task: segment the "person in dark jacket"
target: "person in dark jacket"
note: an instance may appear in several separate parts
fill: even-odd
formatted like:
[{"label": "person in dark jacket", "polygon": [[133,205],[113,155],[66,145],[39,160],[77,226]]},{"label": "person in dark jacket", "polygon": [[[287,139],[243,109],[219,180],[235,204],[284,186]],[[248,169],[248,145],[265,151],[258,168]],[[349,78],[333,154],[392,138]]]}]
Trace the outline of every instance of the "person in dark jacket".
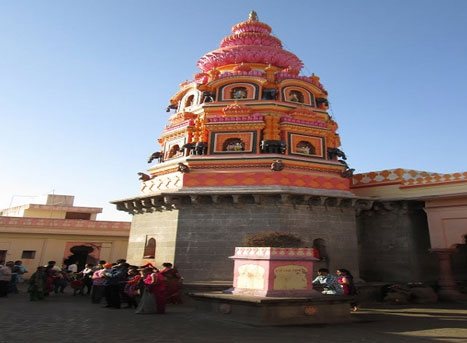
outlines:
[{"label": "person in dark jacket", "polygon": [[105,288],[105,297],[108,304],[104,307],[110,308],[114,308],[121,309],[121,303],[120,294],[124,286],[127,279],[128,270],[129,264],[125,262],[122,263],[118,264],[108,271],[103,274],[105,280],[104,284]]}]

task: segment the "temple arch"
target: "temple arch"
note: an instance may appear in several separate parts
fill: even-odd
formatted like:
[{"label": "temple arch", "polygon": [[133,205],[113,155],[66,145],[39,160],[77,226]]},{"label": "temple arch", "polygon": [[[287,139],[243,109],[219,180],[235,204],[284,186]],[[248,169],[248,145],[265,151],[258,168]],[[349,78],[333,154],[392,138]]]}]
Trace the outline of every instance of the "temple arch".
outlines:
[{"label": "temple arch", "polygon": [[315,250],[318,255],[318,258],[321,260],[319,261],[324,261],[328,259],[328,254],[326,248],[326,242],[325,240],[321,238],[318,238],[313,240],[313,244],[312,246]]},{"label": "temple arch", "polygon": [[146,242],[143,255],[143,258],[148,259],[153,259],[155,258],[156,248],[156,242],[155,238],[148,238]]}]

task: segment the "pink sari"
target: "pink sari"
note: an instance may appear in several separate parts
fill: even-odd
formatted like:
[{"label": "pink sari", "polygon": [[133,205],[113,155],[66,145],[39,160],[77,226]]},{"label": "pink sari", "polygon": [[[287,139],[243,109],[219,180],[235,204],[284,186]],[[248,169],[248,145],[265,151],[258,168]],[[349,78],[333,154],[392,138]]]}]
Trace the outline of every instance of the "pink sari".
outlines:
[{"label": "pink sari", "polygon": [[166,292],[167,290],[165,277],[159,272],[157,272],[147,276],[144,280],[144,282],[148,288],[149,292],[153,293],[156,301],[157,313],[161,314],[165,313],[166,301]]}]

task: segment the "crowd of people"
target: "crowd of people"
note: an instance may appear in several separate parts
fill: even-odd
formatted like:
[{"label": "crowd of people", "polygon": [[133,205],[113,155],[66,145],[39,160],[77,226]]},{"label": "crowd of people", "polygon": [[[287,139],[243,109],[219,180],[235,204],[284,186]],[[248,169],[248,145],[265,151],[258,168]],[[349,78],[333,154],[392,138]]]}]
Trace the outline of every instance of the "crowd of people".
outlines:
[{"label": "crowd of people", "polygon": [[[357,292],[351,272],[346,269],[341,268],[336,270],[336,275],[330,274],[328,269],[324,268],[318,269],[318,275],[312,282],[315,289],[319,291],[323,294],[332,295],[344,295],[355,296]],[[358,311],[358,305],[355,301],[350,303],[352,311]]]},{"label": "crowd of people", "polygon": [[[64,293],[65,288],[69,285],[73,290],[73,295],[90,295],[92,303],[99,304],[105,298],[106,308],[117,309],[122,308],[122,304],[126,304],[125,308],[134,308],[136,313],[165,313],[166,303],[181,304],[181,291],[183,279],[171,263],[163,263],[163,268],[160,270],[151,264],[140,266],[129,265],[123,258],[112,264],[101,260],[97,265],[86,264],[84,270],[78,271],[78,266],[75,262],[58,268],[55,261],[49,261],[46,266],[39,266],[28,280],[28,290],[31,301],[42,300],[50,294]],[[312,281],[314,289],[326,295],[344,295],[355,296],[357,293],[352,274],[346,269],[337,269],[336,275],[330,274],[328,269],[322,267],[318,272],[318,276]],[[10,261],[4,264],[0,264],[0,297],[6,296],[10,293],[18,293],[17,284],[23,282],[23,275],[28,272],[21,261]],[[357,311],[358,307],[357,302],[351,302],[351,311]]]},{"label": "crowd of people", "polygon": [[0,297],[6,297],[10,293],[18,293],[18,284],[23,282],[23,274],[28,272],[26,268],[22,265],[22,261],[18,260],[19,261],[9,261],[5,263],[0,262]]},{"label": "crowd of people", "polygon": [[[46,266],[39,266],[28,280],[28,292],[31,301],[43,300],[52,293],[57,294],[63,293],[68,285],[73,291],[73,295],[89,295],[93,304],[100,304],[105,298],[106,308],[119,309],[126,304],[125,308],[134,308],[136,313],[156,313],[163,314],[167,303],[177,304],[182,302],[181,297],[181,291],[183,279],[171,263],[164,263],[160,270],[151,264],[147,264],[143,266],[136,266],[128,264],[123,258],[112,264],[102,260],[97,265],[86,264],[84,270],[78,271],[78,265],[74,263],[60,267],[53,261],[49,261]],[[13,263],[0,264],[0,296],[6,296],[10,293],[18,293],[17,284],[22,282],[22,275],[28,272],[22,265],[21,260]]]}]

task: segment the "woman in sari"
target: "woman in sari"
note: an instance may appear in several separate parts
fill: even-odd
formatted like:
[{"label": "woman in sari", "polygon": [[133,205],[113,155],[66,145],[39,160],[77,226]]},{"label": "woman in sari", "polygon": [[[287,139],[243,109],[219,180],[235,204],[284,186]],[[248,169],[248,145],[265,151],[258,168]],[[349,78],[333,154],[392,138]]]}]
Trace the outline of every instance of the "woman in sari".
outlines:
[{"label": "woman in sari", "polygon": [[44,298],[45,291],[46,285],[46,279],[47,277],[45,271],[45,267],[41,266],[39,266],[36,271],[36,272],[32,274],[30,279],[29,280],[29,284],[28,291],[30,295],[30,301],[34,301],[43,300]]},{"label": "woman in sari", "polygon": [[166,280],[167,289],[166,294],[166,299],[167,303],[176,304],[181,304],[182,302],[181,298],[182,280],[183,280],[181,276],[175,267],[174,269],[171,263],[166,262],[162,264],[164,268],[159,272],[164,276]]},{"label": "woman in sari", "polygon": [[56,280],[58,280],[58,273],[62,270],[57,266],[55,261],[49,261],[44,271],[46,276],[46,283],[44,289],[44,295],[47,296],[53,291],[54,291],[55,285]]},{"label": "woman in sari", "polygon": [[166,295],[167,289],[166,280],[163,274],[156,268],[152,274],[148,275],[145,279],[145,283],[149,288],[155,299],[156,305],[156,312],[159,314],[164,314],[166,305]]},{"label": "woman in sari", "polygon": [[151,291],[151,286],[148,284],[152,281],[149,277],[153,272],[153,268],[149,267],[142,268],[141,277],[138,283],[138,288],[141,294],[141,298],[137,307],[135,311],[136,314],[148,314],[156,312],[156,307],[155,298]]}]

